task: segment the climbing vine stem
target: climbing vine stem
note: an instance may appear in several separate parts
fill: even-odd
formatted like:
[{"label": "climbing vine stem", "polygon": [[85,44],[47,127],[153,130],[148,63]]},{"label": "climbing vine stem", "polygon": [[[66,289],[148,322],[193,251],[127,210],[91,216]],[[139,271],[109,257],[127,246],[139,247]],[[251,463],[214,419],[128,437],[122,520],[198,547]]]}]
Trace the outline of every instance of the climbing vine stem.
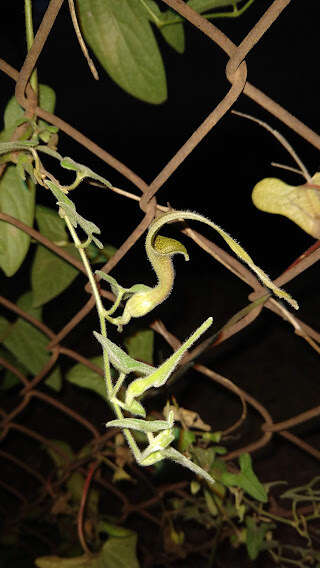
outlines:
[{"label": "climbing vine stem", "polygon": [[[28,52],[31,49],[34,39],[33,19],[32,16],[32,0],[25,0],[24,4],[25,10],[25,24],[26,36],[27,48]],[[35,68],[31,75],[30,82],[31,86],[36,94],[38,93],[38,85],[37,72]]]}]

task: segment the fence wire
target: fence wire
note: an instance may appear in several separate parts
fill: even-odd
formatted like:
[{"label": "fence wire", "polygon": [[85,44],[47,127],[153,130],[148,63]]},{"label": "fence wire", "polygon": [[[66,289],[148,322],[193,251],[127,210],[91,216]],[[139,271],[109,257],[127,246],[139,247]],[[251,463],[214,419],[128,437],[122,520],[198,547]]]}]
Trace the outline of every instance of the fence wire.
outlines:
[{"label": "fence wire", "polygon": [[[15,96],[30,117],[35,115],[57,127],[132,182],[142,192],[138,202],[145,216],[108,262],[102,268],[107,274],[123,259],[131,248],[145,232],[156,213],[168,209],[157,204],[156,195],[164,184],[205,136],[244,94],[248,96],[318,149],[320,149],[320,137],[304,124],[248,81],[246,60],[252,49],[292,0],[275,0],[238,46],[210,22],[197,13],[181,0],[161,0],[207,36],[228,55],[225,73],[231,85],[226,94],[151,183],[147,183],[132,170],[59,117],[38,107],[29,84],[31,74],[43,49],[64,0],[51,0],[32,46],[19,72],[0,58],[0,69],[16,82]],[[5,440],[11,431],[19,432],[45,447],[52,447],[52,442],[36,430],[25,425],[23,412],[33,399],[41,400],[86,428],[90,436],[91,455],[71,463],[63,451],[54,446],[54,450],[66,460],[66,472],[81,471],[87,476],[92,475],[96,468],[96,460],[99,453],[116,435],[116,431],[101,432],[97,427],[79,413],[55,398],[38,389],[60,358],[67,357],[84,365],[103,377],[103,371],[81,354],[64,346],[63,342],[96,305],[88,284],[86,284],[87,300],[81,308],[57,334],[32,316],[4,297],[0,296],[0,303],[3,307],[32,324],[47,336],[50,359],[31,381],[17,368],[1,357],[0,364],[17,376],[21,384],[19,404],[8,413],[1,409],[1,442]],[[292,432],[292,428],[320,416],[320,406],[309,409],[284,421],[276,423],[266,408],[248,392],[240,388],[228,379],[194,360],[204,349],[221,343],[242,330],[256,319],[264,309],[270,310],[291,324],[295,333],[301,336],[319,352],[320,333],[288,311],[269,295],[267,300],[259,304],[235,323],[230,323],[209,346],[204,341],[186,356],[182,364],[194,361],[194,369],[231,392],[240,399],[244,410],[249,404],[261,417],[261,434],[258,440],[227,455],[225,459],[230,460],[245,452],[252,452],[268,444],[274,435],[281,436],[315,458],[320,460],[320,451]],[[181,230],[209,255],[215,258],[249,286],[251,290],[248,300],[253,301],[267,294],[254,275],[237,260],[205,237],[184,225]],[[147,501],[133,502],[101,473],[95,479],[121,502],[123,520],[135,511],[157,525],[160,520],[149,511],[168,494],[178,492],[187,486],[187,482],[174,483],[161,486]],[[37,499],[40,503],[46,496],[54,497],[55,489],[62,480],[47,480],[39,471],[8,451],[0,449],[0,456],[38,482]],[[276,286],[283,286],[318,261],[320,256],[320,240],[302,255],[275,280]],[[0,213],[0,219],[21,229],[34,239],[84,273],[80,262],[32,228],[4,213]],[[150,324],[175,350],[180,344],[179,340],[158,320]],[[0,480],[0,486],[21,502],[24,508],[27,504],[27,497],[15,488],[9,480]],[[236,428],[246,419],[245,409],[241,417],[227,429],[228,433]],[[144,474],[131,464],[137,476],[144,479]],[[112,300],[112,294],[102,290],[103,297]],[[135,195],[123,191],[127,198],[138,199]]]}]

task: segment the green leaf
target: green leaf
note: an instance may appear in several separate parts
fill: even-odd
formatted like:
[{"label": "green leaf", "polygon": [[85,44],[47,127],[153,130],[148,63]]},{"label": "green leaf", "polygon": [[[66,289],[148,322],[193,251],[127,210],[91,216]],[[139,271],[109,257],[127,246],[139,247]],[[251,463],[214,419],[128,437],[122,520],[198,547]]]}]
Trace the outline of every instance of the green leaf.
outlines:
[{"label": "green leaf", "polygon": [[107,180],[101,176],[97,174],[87,166],[76,162],[71,158],[65,157],[60,161],[60,165],[64,168],[77,172],[81,179],[90,178],[100,182],[109,188],[113,187],[111,183]]},{"label": "green leaf", "polygon": [[150,374],[146,377],[138,378],[131,382],[126,391],[126,404],[130,407],[133,400],[142,394],[151,387],[159,387],[164,385],[184,354],[192,345],[208,328],[212,323],[212,317],[210,317],[173,353],[170,357]]},{"label": "green leaf", "polygon": [[136,553],[137,535],[133,531],[130,535],[121,537],[110,537],[104,545],[102,551],[103,549],[104,568],[139,568],[139,563],[137,559]]},{"label": "green leaf", "polygon": [[122,537],[116,537],[110,536],[99,553],[88,556],[84,555],[73,558],[61,558],[57,556],[48,556],[40,557],[35,560],[35,565],[39,568],[139,568],[139,565],[136,554],[136,550],[137,536],[134,532],[130,531],[130,533]]},{"label": "green leaf", "polygon": [[127,349],[128,353],[132,358],[137,359],[151,365],[153,364],[154,335],[153,330],[147,329],[143,330],[136,331],[133,335],[125,338],[124,342]]},{"label": "green leaf", "polygon": [[[23,222],[30,227],[33,225],[34,210],[35,188],[33,183],[30,179],[28,185],[19,177],[16,167],[11,165],[6,170],[0,181],[0,211],[9,215]],[[0,266],[7,276],[12,276],[20,267],[23,262],[28,250],[30,243],[30,236],[10,223],[0,221]]]},{"label": "green leaf", "polygon": [[14,96],[9,99],[4,112],[4,129],[1,133],[1,141],[9,141],[17,125],[19,120],[24,117],[24,110],[19,104]]},{"label": "green leaf", "polygon": [[[31,272],[31,278],[34,306],[40,306],[48,302],[63,292],[71,283],[79,273],[77,269],[42,245],[38,245],[33,262]],[[53,241],[57,244],[62,243],[67,243],[68,239],[64,222],[55,211],[43,206],[36,206],[36,218],[41,234]]]},{"label": "green leaf", "polygon": [[179,23],[171,25],[162,27],[161,26],[160,31],[162,35],[169,45],[173,48],[179,53],[182,54],[185,49],[185,39],[184,28],[182,23]]},{"label": "green leaf", "polygon": [[132,531],[124,527],[106,522],[107,521],[100,521],[98,525],[98,532],[101,533],[105,533],[109,535],[109,536],[118,537],[125,537],[129,536],[133,534]]},{"label": "green leaf", "polygon": [[213,517],[215,517],[217,516],[219,512],[217,506],[213,497],[211,493],[206,489],[204,489],[204,494],[206,503],[208,510]]},{"label": "green leaf", "polygon": [[237,474],[233,474],[228,472],[223,473],[221,477],[221,482],[228,486],[236,486],[243,489],[247,493],[257,500],[265,503],[268,499],[267,494],[263,486],[258,479],[253,471],[252,466],[252,462],[250,454],[244,453],[239,458],[239,462],[241,471]]},{"label": "green leaf", "polygon": [[[316,239],[320,239],[320,189],[306,187],[305,185],[295,186],[291,186],[279,179],[275,178],[266,178],[255,185],[252,194],[252,199],[255,206],[259,209],[266,212],[282,215],[294,222],[306,232],[311,235]],[[311,184],[320,185],[320,173],[316,173],[311,180]]]},{"label": "green leaf", "polygon": [[1,316],[0,317],[0,341],[1,343],[8,330],[8,326],[12,325],[10,323],[5,317]]},{"label": "green leaf", "polygon": [[[55,109],[56,100],[56,96],[54,90],[50,86],[41,84],[39,87],[39,106],[43,109],[51,113],[53,113]],[[48,142],[50,137],[50,128],[52,128],[47,122],[42,119],[39,119],[39,128],[47,130],[46,135],[43,133],[39,136],[46,142]]]},{"label": "green leaf", "polygon": [[35,214],[36,220],[40,233],[49,239],[57,244],[64,244],[68,241],[68,237],[64,221],[60,218],[56,210],[40,205],[36,206]]},{"label": "green leaf", "polygon": [[168,421],[160,420],[146,420],[130,418],[123,418],[109,421],[106,425],[108,427],[115,427],[132,429],[140,431],[147,433],[160,431],[168,429],[171,427],[168,423]]},{"label": "green leaf", "polygon": [[[14,373],[7,369],[5,369],[3,379],[0,385],[0,390],[4,391],[8,390],[12,388],[18,384],[22,384],[20,380]],[[29,374],[28,373],[27,369],[8,351],[4,349],[0,348],[0,356],[14,366],[25,375]],[[1,317],[0,319],[0,338],[1,336]],[[1,365],[0,368],[1,371]]]},{"label": "green leaf", "polygon": [[223,7],[223,8],[228,6],[232,7],[234,4],[238,4],[242,2],[242,0],[189,0],[187,3],[189,6],[199,13],[207,12],[206,11]]},{"label": "green leaf", "polygon": [[62,387],[62,376],[59,368],[57,366],[57,368],[53,370],[45,381],[46,386],[50,387],[53,390],[59,393]]},{"label": "green leaf", "polygon": [[[29,372],[35,375],[39,372],[48,361],[50,357],[50,353],[46,349],[49,340],[41,331],[28,322],[21,318],[17,318],[19,319],[12,325],[9,333],[4,339],[3,344],[26,368]],[[17,305],[41,321],[41,311],[39,317],[39,308],[30,307],[32,300],[31,293],[26,293],[20,299]],[[49,386],[56,390],[60,389],[62,380],[59,367],[56,367],[50,374],[44,382]]]},{"label": "green leaf", "polygon": [[165,72],[160,52],[144,8],[139,0],[81,0],[77,0],[80,20],[85,38],[103,67],[116,83],[120,85],[124,90],[141,100],[158,105],[167,99],[167,93]]},{"label": "green leaf", "polygon": [[89,260],[93,263],[105,263],[116,253],[117,249],[118,248],[116,248],[110,244],[105,244],[102,249],[97,248],[93,243],[90,243],[86,250]]},{"label": "green leaf", "polygon": [[[15,129],[24,117],[25,111],[19,104],[14,96],[11,97],[6,106],[4,114],[4,131],[1,132],[0,137],[1,141],[9,141]],[[56,98],[53,89],[47,85],[39,84],[39,107],[52,113],[54,112]],[[39,123],[39,128],[47,128],[49,125],[40,118]],[[30,135],[31,133],[31,127],[30,129]]]},{"label": "green leaf", "polygon": [[145,364],[132,358],[124,351],[118,346],[100,334],[94,331],[94,334],[96,338],[101,344],[103,348],[107,351],[108,355],[113,366],[118,370],[123,373],[128,374],[132,372],[136,372],[145,375],[149,375],[156,370],[155,368]]},{"label": "green leaf", "polygon": [[87,234],[88,238],[91,239],[100,249],[104,248],[102,244],[97,238],[93,236],[93,232],[94,233],[100,234],[100,229],[92,222],[84,218],[78,213],[74,204],[61,189],[58,185],[46,179],[46,184],[51,191],[57,199],[57,203],[64,213],[68,218],[70,222],[75,228],[79,225],[83,231]]},{"label": "green leaf", "polygon": [[266,523],[262,523],[259,525],[257,525],[256,519],[251,517],[246,517],[246,524],[247,530],[246,535],[246,544],[248,555],[251,560],[255,560],[259,555],[259,553],[267,548],[267,544],[265,540],[266,533],[270,530],[276,526],[274,524]]},{"label": "green leaf", "polygon": [[33,295],[32,291],[27,291],[20,296],[17,301],[17,306],[24,311],[33,317],[41,322],[42,322],[42,308],[40,307],[34,307],[33,302]]},{"label": "green leaf", "polygon": [[38,557],[35,561],[35,565],[39,568],[106,568],[106,565],[103,560],[102,553],[97,555],[89,555],[91,556],[83,555],[78,557],[70,558],[63,558],[56,556],[50,556]]},{"label": "green leaf", "polygon": [[[85,480],[83,475],[79,472],[74,472],[68,480],[66,484],[69,492],[71,493],[72,499],[78,506],[81,501],[85,484]],[[86,507],[89,512],[94,516],[98,516],[99,493],[96,489],[90,488],[87,500]]]},{"label": "green leaf", "polygon": [[179,451],[184,452],[195,442],[196,438],[196,437],[195,433],[190,430],[182,429],[180,430],[179,443]]},{"label": "green leaf", "polygon": [[59,453],[55,451],[54,446],[61,450],[69,458],[70,462],[75,459],[75,455],[73,451],[70,446],[66,442],[58,440],[51,440],[51,445],[45,445],[44,448],[48,453],[58,469],[62,469],[66,465],[66,461],[64,457]]},{"label": "green leaf", "polygon": [[204,469],[209,472],[211,472],[213,464],[215,460],[215,453],[214,448],[208,448],[206,449],[198,447],[194,447],[192,450],[192,455],[195,456],[196,460],[200,467]]},{"label": "green leaf", "polygon": [[[103,377],[99,375],[89,368],[82,364],[78,363],[71,368],[66,374],[66,378],[69,382],[78,386],[82,388],[85,388],[93,391],[100,396],[106,401],[107,400],[106,387],[105,382]],[[103,358],[104,357],[101,356],[90,359],[90,361],[102,369],[104,369]]]}]

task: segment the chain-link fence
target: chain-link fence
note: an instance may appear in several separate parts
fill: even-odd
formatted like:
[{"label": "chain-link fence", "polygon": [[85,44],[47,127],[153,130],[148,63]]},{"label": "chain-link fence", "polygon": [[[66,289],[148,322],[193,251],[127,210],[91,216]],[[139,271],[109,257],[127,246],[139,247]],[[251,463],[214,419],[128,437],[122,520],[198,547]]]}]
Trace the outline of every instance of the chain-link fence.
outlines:
[{"label": "chain-link fence", "polygon": [[[30,116],[35,115],[55,126],[100,158],[134,184],[141,192],[139,204],[144,214],[143,219],[102,269],[107,274],[123,259],[134,244],[145,232],[156,213],[168,209],[157,205],[156,195],[159,190],[205,136],[232,107],[237,100],[246,95],[313,145],[320,150],[320,137],[305,125],[248,81],[246,60],[250,52],[289,4],[291,0],[275,0],[238,47],[216,27],[180,0],[162,0],[219,46],[230,57],[226,66],[226,75],[230,83],[230,88],[224,97],[149,185],[132,170],[60,118],[38,107],[28,83],[29,79],[46,42],[64,0],[52,0],[37,33],[35,40],[19,72],[4,61],[0,59],[0,70],[16,81],[16,98]],[[57,397],[51,396],[39,388],[61,357],[67,357],[79,362],[103,376],[102,370],[81,354],[64,346],[64,341],[96,305],[88,284],[84,287],[89,297],[81,308],[62,329],[55,333],[45,325],[4,297],[0,296],[0,303],[6,309],[29,322],[44,333],[48,339],[47,349],[51,357],[31,381],[17,368],[1,356],[0,364],[18,377],[21,384],[19,404],[7,412],[1,409],[1,440],[5,441],[10,431],[16,431],[44,446],[49,447],[52,442],[40,434],[36,427],[30,427],[24,424],[25,409],[33,401],[39,399],[55,408],[57,413],[64,413],[90,432],[91,455],[68,464],[69,472],[78,469],[91,477],[96,470],[96,457],[105,445],[114,439],[116,432],[112,430],[107,432],[62,402]],[[228,379],[194,360],[205,348],[211,348],[241,331],[258,317],[264,309],[270,310],[288,322],[294,330],[319,352],[320,334],[306,323],[288,311],[269,295],[267,300],[228,325],[210,345],[200,344],[184,359],[183,365],[193,360],[195,370],[205,375],[240,398],[244,409],[247,405],[252,406],[261,417],[261,435],[257,440],[228,454],[225,459],[229,460],[245,452],[252,452],[268,444],[273,436],[281,436],[315,458],[320,459],[320,451],[292,432],[293,427],[311,420],[320,415],[320,406],[305,410],[287,420],[276,423],[266,408],[248,392],[241,389]],[[252,273],[233,257],[196,231],[185,226],[181,230],[209,255],[215,258],[249,286],[250,292],[249,299],[253,301],[266,294],[266,290]],[[95,479],[121,503],[122,519],[135,512],[158,525],[160,520],[149,511],[167,494],[178,492],[186,486],[185,482],[164,485],[146,501],[132,500],[100,473]],[[53,497],[55,485],[62,481],[56,480],[49,481],[37,469],[30,467],[22,458],[0,449],[1,458],[11,463],[36,480],[38,486],[36,499],[42,500],[49,496]],[[35,230],[4,213],[0,213],[0,220],[15,226],[83,272],[80,262]],[[277,286],[283,286],[318,261],[320,254],[319,241],[274,280]],[[156,321],[151,326],[155,332],[161,334],[174,349],[180,345],[179,340],[167,330],[162,322]],[[26,495],[16,489],[9,479],[0,479],[0,486],[21,501],[22,505],[26,506]],[[245,409],[242,417],[227,430],[232,430],[245,420]],[[111,293],[100,291],[108,300],[113,298]],[[137,477],[145,475],[135,469]]]}]

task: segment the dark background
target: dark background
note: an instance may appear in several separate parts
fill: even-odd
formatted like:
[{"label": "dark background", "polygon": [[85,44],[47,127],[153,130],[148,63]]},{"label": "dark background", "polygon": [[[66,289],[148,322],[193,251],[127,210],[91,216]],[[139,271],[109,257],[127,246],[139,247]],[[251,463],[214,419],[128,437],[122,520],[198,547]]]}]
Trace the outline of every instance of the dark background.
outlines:
[{"label": "dark background", "polygon": [[[65,2],[40,58],[38,66],[40,81],[54,87],[57,95],[56,113],[122,161],[148,182],[152,181],[166,163],[225,95],[229,87],[224,71],[228,58],[222,50],[190,24],[186,24],[186,52],[181,56],[168,46],[156,31],[167,72],[168,86],[168,101],[158,107],[139,101],[121,90],[106,74],[99,64],[100,82],[94,80],[80,51]],[[268,270],[274,265],[275,241],[281,250],[275,254],[285,266],[292,256],[314,241],[288,220],[256,211],[250,201],[251,190],[256,182],[267,176],[278,176],[297,184],[303,179],[269,166],[272,160],[294,165],[286,152],[272,136],[257,125],[228,113],[198,146],[157,194],[159,202],[164,203],[169,200],[173,207],[193,209],[205,213],[232,233],[245,245],[251,243],[253,231],[258,228],[255,238],[257,261],[263,260]],[[293,0],[247,57],[248,80],[317,132],[318,122],[319,81],[315,64],[318,48],[316,19],[306,11],[306,4]],[[0,44],[1,56],[18,69],[25,58],[23,2],[7,2],[8,13],[2,20]],[[312,173],[320,167],[318,151],[243,94],[234,107],[263,119],[287,137]],[[242,17],[234,20],[215,20],[216,25],[238,45],[270,4],[270,0],[257,0]],[[130,191],[130,183],[61,133],[60,138],[60,152],[93,166],[114,184]],[[116,197],[112,203],[112,221],[125,214],[134,227],[141,215],[133,202],[130,206],[124,198]],[[1,106],[11,96],[14,86],[13,81],[2,74],[0,97]],[[34,0],[35,14],[39,22],[48,1]],[[123,232],[113,224],[113,238],[123,241]]]},{"label": "dark background", "polygon": [[[94,80],[80,51],[65,2],[38,63],[40,82],[53,86],[57,95],[56,114],[66,120],[150,182],[223,97],[230,87],[224,72],[228,58],[219,48],[190,24],[186,24],[186,53],[180,56],[166,44],[156,31],[165,64],[168,82],[168,101],[160,106],[153,106],[135,99],[120,89],[104,72],[97,61],[101,81]],[[262,268],[275,277],[316,241],[286,218],[257,211],[251,202],[251,192],[255,184],[264,177],[276,176],[298,185],[303,178],[271,167],[271,161],[295,165],[286,152],[270,134],[257,125],[228,113],[197,147],[156,195],[160,204],[168,202],[175,208],[195,210],[208,216],[238,239]],[[275,420],[283,420],[314,406],[320,395],[318,358],[308,345],[295,335],[289,325],[266,310],[254,324],[215,350],[210,357],[209,366],[246,389],[268,407]],[[312,11],[312,4],[293,0],[247,57],[248,80],[317,132],[319,132],[318,21]],[[230,317],[248,303],[249,288],[185,238],[192,259],[187,265],[179,258],[175,293],[149,318],[161,317],[169,329],[183,338],[211,313],[217,330]],[[84,186],[78,190],[79,211],[102,228],[104,241],[119,247],[143,216],[137,204],[122,197]],[[239,416],[239,403],[195,373],[193,379],[202,387],[196,390],[192,379],[185,383],[183,405],[199,412],[204,420],[224,429]],[[256,467],[265,482],[283,478],[298,483],[308,481],[318,466],[314,460],[281,440],[264,450],[264,460]],[[25,55],[23,5],[21,1],[6,3],[8,14],[2,17],[0,44],[1,57],[18,69],[22,65]],[[320,152],[243,94],[234,108],[263,119],[287,137],[312,174],[320,168]],[[285,287],[300,303],[299,317],[317,329],[319,325],[319,268],[314,266]],[[119,187],[139,193],[130,183],[107,165],[61,133],[59,151],[90,167]],[[145,259],[142,238],[113,272],[125,286],[138,281],[155,282]],[[240,19],[216,22],[217,26],[238,45],[270,4],[269,0],[257,0]],[[308,442],[319,446],[318,422],[314,421],[295,430]],[[49,322],[58,330],[67,315],[59,317],[58,303],[54,301],[46,309]],[[0,99],[2,109],[13,92],[14,82],[2,74]],[[234,440],[238,445],[256,437],[252,420],[247,426],[242,440]],[[39,20],[47,2],[34,0],[35,12]],[[21,278],[12,295],[17,297],[26,276],[19,272]],[[78,348],[79,334],[79,330],[67,342]],[[215,240],[211,230],[195,225],[196,229]],[[7,278],[5,288],[12,290]]]}]

